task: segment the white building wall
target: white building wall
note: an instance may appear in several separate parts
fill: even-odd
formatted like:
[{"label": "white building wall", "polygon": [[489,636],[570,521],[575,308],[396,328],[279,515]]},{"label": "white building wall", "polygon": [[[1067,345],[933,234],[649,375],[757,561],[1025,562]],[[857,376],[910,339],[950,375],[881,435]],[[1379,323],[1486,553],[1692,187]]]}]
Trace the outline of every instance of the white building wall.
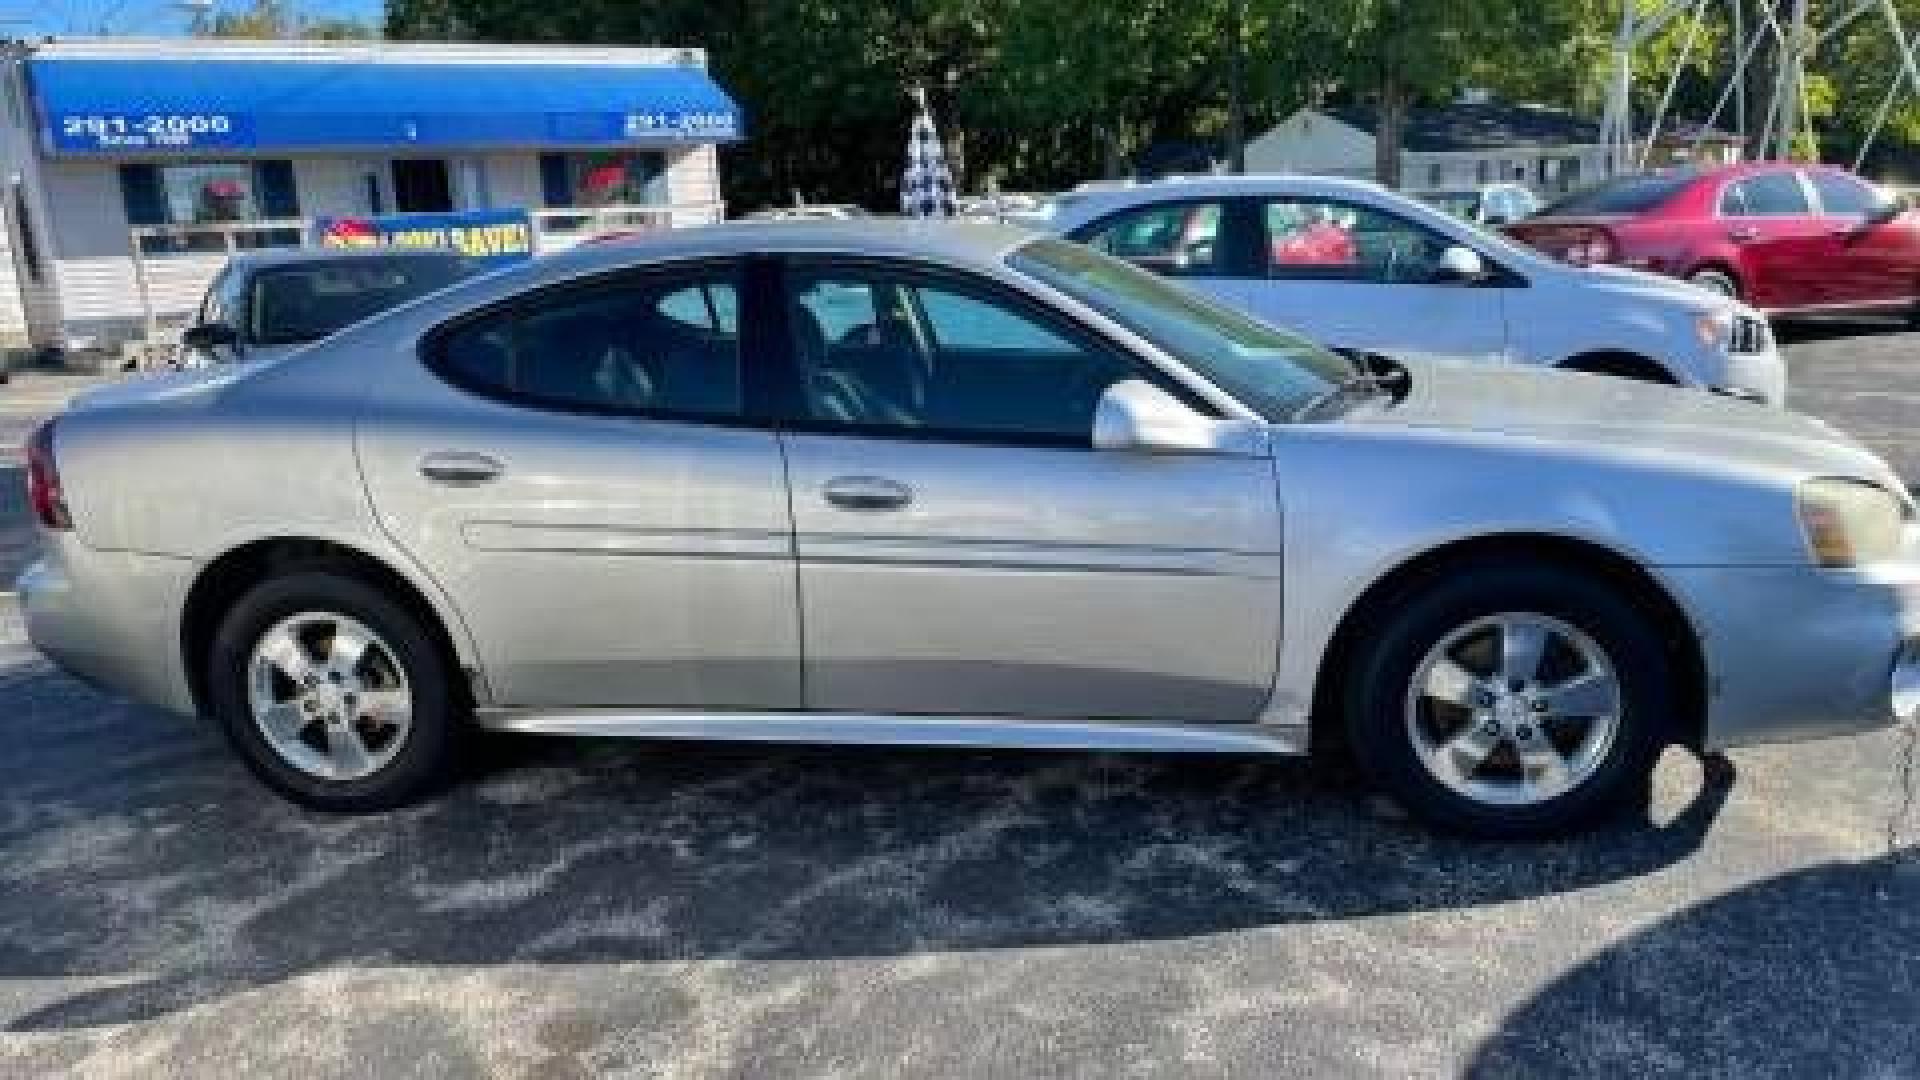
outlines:
[{"label": "white building wall", "polygon": [[11,232],[4,188],[0,188],[0,371],[4,371],[4,350],[25,347],[28,339],[24,303],[19,284],[19,277],[11,244]]},{"label": "white building wall", "polygon": [[717,148],[709,144],[696,147],[670,150],[668,154],[667,184],[669,202],[676,206],[696,206],[713,205],[716,209],[692,209],[675,213],[674,224],[679,227],[712,223],[724,217],[724,211],[717,208],[721,200]]},{"label": "white building wall", "polygon": [[[21,273],[16,280],[20,311],[27,328],[28,343],[34,346],[52,346],[62,343],[61,308],[53,266],[53,241],[49,233],[49,214],[39,175],[40,162],[28,111],[21,56],[20,52],[0,52],[0,127],[0,199],[6,202],[10,234],[17,237],[24,226],[33,230],[40,259],[38,281],[31,274]],[[24,199],[29,222],[22,222],[15,214],[14,189],[17,184]]]},{"label": "white building wall", "polygon": [[538,210],[544,205],[538,152],[488,154],[483,158],[486,180],[492,208]]},{"label": "white building wall", "polygon": [[292,159],[295,191],[301,216],[307,218],[319,215],[350,215],[370,212],[365,190],[364,177],[369,168],[384,168],[384,163],[359,160],[345,157],[303,157]]},{"label": "white building wall", "polygon": [[116,164],[108,162],[49,160],[41,162],[41,178],[50,220],[42,223],[41,234],[46,237],[52,278],[58,290],[66,346],[74,348],[109,347],[141,329],[139,290]]}]

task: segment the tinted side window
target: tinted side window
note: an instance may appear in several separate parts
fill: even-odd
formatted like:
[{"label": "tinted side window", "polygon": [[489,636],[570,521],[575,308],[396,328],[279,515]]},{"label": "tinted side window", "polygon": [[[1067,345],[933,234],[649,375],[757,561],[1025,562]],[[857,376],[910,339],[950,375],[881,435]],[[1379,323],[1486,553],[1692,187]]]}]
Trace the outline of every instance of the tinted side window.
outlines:
[{"label": "tinted side window", "polygon": [[688,326],[732,335],[738,333],[738,310],[737,297],[731,287],[725,285],[697,284],[667,293],[659,302],[658,309],[663,316]]},{"label": "tinted side window", "polygon": [[1799,215],[1811,213],[1804,191],[1795,174],[1782,172],[1763,174],[1749,177],[1731,186],[1722,196],[1721,211],[1724,216],[1774,216]]},{"label": "tinted side window", "polygon": [[1221,202],[1183,202],[1155,205],[1124,212],[1097,225],[1093,231],[1077,238],[1097,250],[1128,260],[1153,271],[1173,276],[1223,276],[1226,272],[1227,253],[1222,230],[1224,207]]},{"label": "tinted side window", "polygon": [[735,326],[717,315],[710,325],[680,318],[688,301],[675,298],[687,290],[711,292],[715,311],[737,311],[737,285],[729,276],[696,282],[675,278],[632,278],[554,293],[460,325],[440,339],[436,352],[436,369],[454,382],[485,393],[538,405],[597,411],[724,419],[743,413],[741,356]]},{"label": "tinted side window", "polygon": [[1424,227],[1391,214],[1366,207],[1310,198],[1290,198],[1269,200],[1264,214],[1269,239],[1268,277],[1278,279],[1343,280],[1390,284],[1425,283],[1431,281],[1440,255],[1449,241]]},{"label": "tinted side window", "polygon": [[[863,271],[823,271],[791,278],[791,309],[806,421],[816,426],[876,432],[916,432],[960,438],[1087,446],[1097,400],[1110,385],[1137,375],[1127,358],[1099,346],[1077,342],[1011,300],[984,290]],[[873,313],[873,320],[833,333],[839,310],[854,307]]]},{"label": "tinted side window", "polygon": [[1825,214],[1863,216],[1878,207],[1882,201],[1881,193],[1853,177],[1823,171],[1811,173],[1810,177]]}]

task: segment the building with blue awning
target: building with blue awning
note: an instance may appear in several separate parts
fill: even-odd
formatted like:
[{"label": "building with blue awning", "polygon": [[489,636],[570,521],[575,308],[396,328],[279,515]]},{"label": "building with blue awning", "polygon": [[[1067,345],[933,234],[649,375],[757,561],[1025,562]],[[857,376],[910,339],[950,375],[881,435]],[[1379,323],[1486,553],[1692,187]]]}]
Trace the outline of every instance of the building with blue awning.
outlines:
[{"label": "building with blue awning", "polygon": [[0,345],[14,310],[15,334],[39,346],[111,348],[185,320],[227,255],[236,250],[302,243],[314,218],[525,208],[540,250],[554,250],[600,232],[704,223],[721,217],[716,148],[746,134],[740,109],[705,70],[704,53],[691,49],[188,40],[177,41],[80,40],[8,45],[0,56],[0,178],[5,181],[0,278]]}]

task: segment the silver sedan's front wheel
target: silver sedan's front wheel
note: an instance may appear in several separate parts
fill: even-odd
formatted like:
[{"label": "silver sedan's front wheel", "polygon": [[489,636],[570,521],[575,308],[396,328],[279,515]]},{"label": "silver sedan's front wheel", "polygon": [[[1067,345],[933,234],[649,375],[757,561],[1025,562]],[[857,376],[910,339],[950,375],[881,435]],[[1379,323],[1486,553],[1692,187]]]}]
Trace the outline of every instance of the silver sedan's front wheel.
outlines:
[{"label": "silver sedan's front wheel", "polygon": [[1611,658],[1589,635],[1560,620],[1534,613],[1507,612],[1475,619],[1447,634],[1424,657],[1409,686],[1405,709],[1408,736],[1430,773],[1452,791],[1481,803],[1525,806],[1550,800],[1586,782],[1605,758],[1619,729],[1620,683]]},{"label": "silver sedan's front wheel", "polygon": [[249,701],[252,718],[268,745],[289,765],[313,777],[339,781],[360,780],[385,768],[404,745],[411,725],[412,694],[392,646],[360,622],[338,613],[305,612],[292,615],[271,628],[255,647],[249,667]]},{"label": "silver sedan's front wheel", "polygon": [[304,805],[332,811],[382,810],[410,801],[449,778],[464,725],[449,649],[422,611],[396,592],[329,565],[290,572],[259,584],[239,599],[223,619],[207,656],[206,681],[210,709],[250,768],[269,785]]},{"label": "silver sedan's front wheel", "polygon": [[1604,577],[1567,564],[1490,557],[1447,564],[1374,604],[1345,674],[1346,734],[1359,766],[1417,817],[1459,831],[1492,838],[1527,839],[1559,834],[1645,792],[1654,762],[1667,742],[1676,701],[1675,664],[1686,632],[1651,595],[1618,578]]}]

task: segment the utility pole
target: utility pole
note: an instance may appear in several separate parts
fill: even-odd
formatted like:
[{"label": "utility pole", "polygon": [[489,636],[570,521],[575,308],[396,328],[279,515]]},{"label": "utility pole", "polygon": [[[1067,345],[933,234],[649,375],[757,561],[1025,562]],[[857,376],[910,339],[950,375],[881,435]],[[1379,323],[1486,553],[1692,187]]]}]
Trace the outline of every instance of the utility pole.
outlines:
[{"label": "utility pole", "polygon": [[1230,173],[1238,175],[1246,172],[1245,148],[1246,137],[1245,124],[1244,47],[1245,0],[1229,0],[1227,33],[1229,38],[1227,141]]}]

